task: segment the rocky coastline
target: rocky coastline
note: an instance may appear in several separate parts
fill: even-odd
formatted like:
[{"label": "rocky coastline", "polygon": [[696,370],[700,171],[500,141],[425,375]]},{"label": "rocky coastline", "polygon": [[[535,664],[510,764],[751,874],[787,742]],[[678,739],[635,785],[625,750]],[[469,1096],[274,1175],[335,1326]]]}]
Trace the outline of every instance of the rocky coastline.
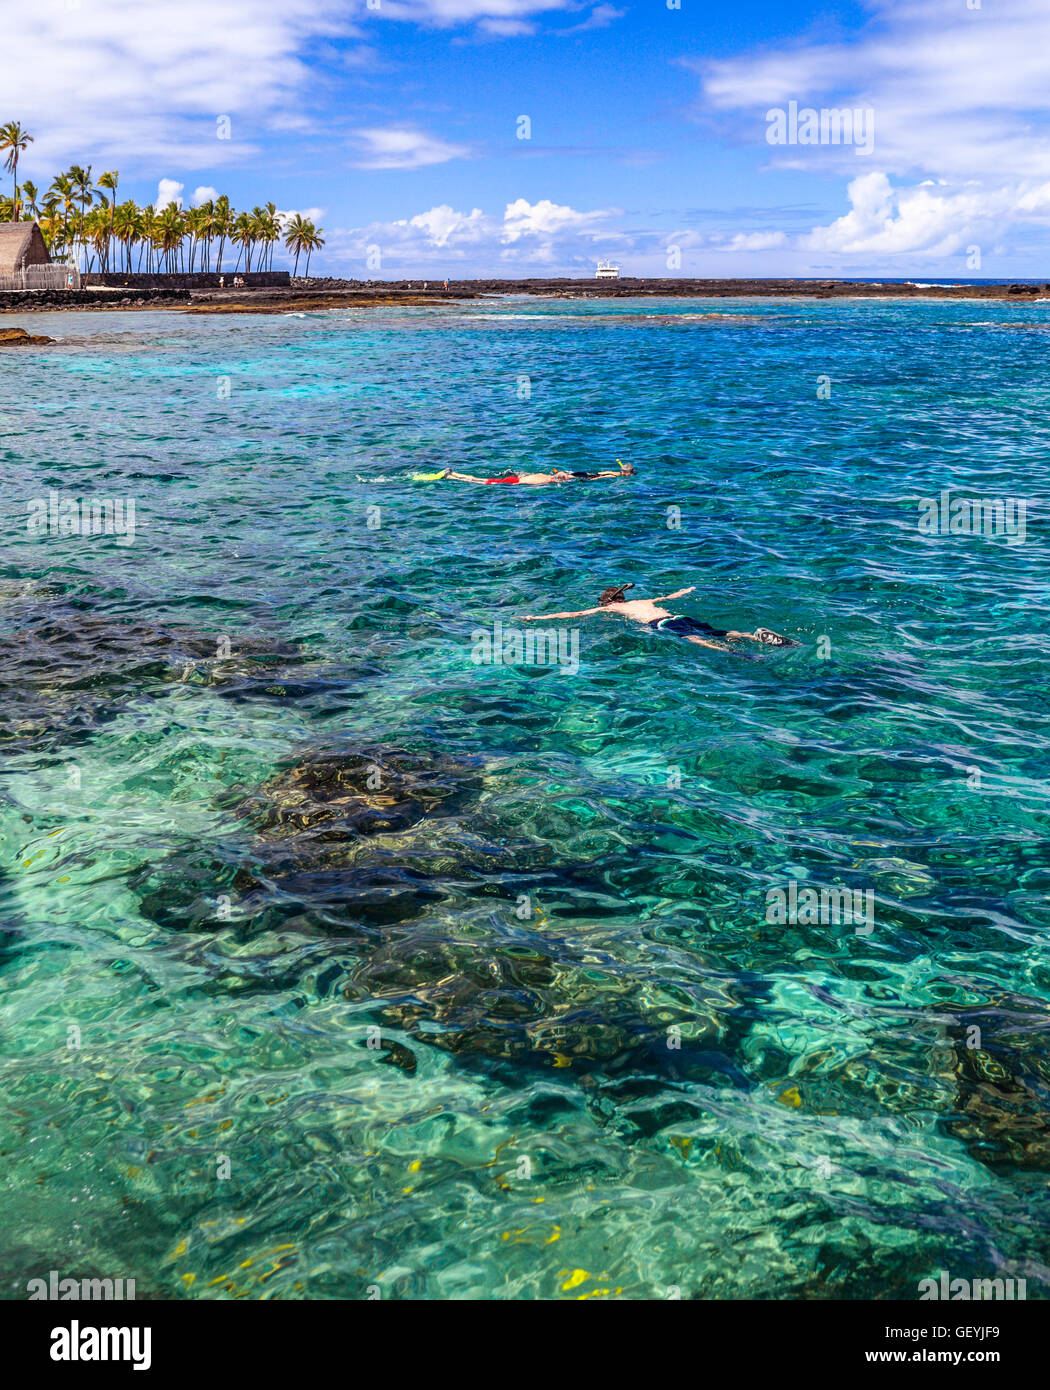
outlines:
[{"label": "rocky coastline", "polygon": [[326,309],[432,305],[494,296],[519,295],[561,300],[689,298],[710,299],[978,299],[1022,303],[1050,299],[1050,284],[991,283],[977,284],[780,279],[632,279],[604,280],[577,278],[504,280],[486,279],[455,281],[362,281],[316,278],[292,280],[289,285],[194,289],[123,286],[113,288],[93,286],[77,291],[17,291],[0,293],[0,312],[137,310],[168,309],[214,314],[307,312]]}]

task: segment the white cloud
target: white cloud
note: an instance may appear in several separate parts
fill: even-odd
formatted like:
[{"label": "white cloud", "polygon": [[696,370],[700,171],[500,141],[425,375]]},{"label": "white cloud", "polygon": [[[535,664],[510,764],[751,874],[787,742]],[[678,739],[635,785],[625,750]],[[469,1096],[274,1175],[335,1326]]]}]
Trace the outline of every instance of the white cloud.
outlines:
[{"label": "white cloud", "polygon": [[469,147],[450,143],[416,129],[401,127],[360,129],[354,134],[363,147],[356,167],[372,169],[414,169],[469,156]]},{"label": "white cloud", "polygon": [[558,31],[561,35],[570,35],[607,27],[611,24],[625,15],[628,11],[621,9],[617,9],[610,4],[605,3],[597,5],[587,19],[578,24],[566,29]]},{"label": "white cloud", "polygon": [[[180,0],[176,5],[151,5],[146,19],[139,0],[93,0],[77,6],[50,2],[27,8],[5,34],[4,95],[9,106],[35,134],[34,163],[47,171],[69,159],[90,160],[97,166],[147,169],[162,161],[197,167],[229,162],[248,151],[249,120],[237,114],[250,111],[253,124],[293,100],[309,79],[309,71],[298,55],[312,36],[346,34],[351,28],[340,0],[283,0],[280,6],[260,5],[251,0]],[[218,139],[217,119],[226,113],[232,116],[231,139]]]},{"label": "white cloud", "polygon": [[396,223],[420,229],[431,244],[438,247],[445,247],[454,241],[457,245],[476,244],[484,239],[489,230],[490,224],[480,209],[473,209],[469,215],[458,212],[446,204],[413,217],[408,223]]},{"label": "white cloud", "polygon": [[[941,257],[960,254],[970,244],[985,244],[1026,223],[1047,226],[1050,171],[1050,93],[1045,56],[1050,52],[1050,4],[1045,0],[999,0],[971,10],[959,0],[867,0],[871,18],[852,42],[816,42],[735,58],[697,63],[709,112],[733,114],[729,133],[739,142],[752,142],[764,161],[781,168],[850,173],[848,213],[796,239],[796,249],[893,262],[895,255]],[[875,116],[874,151],[863,161],[873,167],[859,175],[856,151],[848,146],[768,146],[766,112],[795,100],[802,107],[870,108]]]},{"label": "white cloud", "polygon": [[184,190],[184,184],[173,179],[163,178],[159,181],[157,196],[154,201],[155,211],[160,211],[172,204],[180,208],[182,207],[182,194]]},{"label": "white cloud", "polygon": [[482,19],[477,27],[484,32],[495,37],[508,37],[527,36],[536,32],[535,24],[521,19],[501,18]]},{"label": "white cloud", "polygon": [[522,197],[507,206],[504,215],[503,241],[514,242],[524,237],[535,236],[550,238],[568,231],[583,231],[592,228],[615,213],[616,209],[607,209],[586,213],[578,212],[567,206],[559,206],[548,200],[541,200],[532,206]]},{"label": "white cloud", "polygon": [[[141,0],[87,0],[75,6],[62,0],[24,7],[5,28],[3,71],[5,108],[37,137],[24,162],[26,175],[42,180],[71,160],[122,170],[125,177],[175,163],[184,168],[209,168],[234,163],[258,151],[258,140],[269,128],[309,127],[305,106],[318,85],[305,57],[320,41],[359,41],[362,49],[388,19],[425,25],[473,25],[479,21],[524,23],[543,12],[572,10],[576,0],[382,0],[382,10],[369,12],[363,0],[281,0],[281,4],[259,4],[257,0],[179,0],[179,4],[151,4],[145,12]],[[229,138],[220,140],[217,121],[224,115],[232,120]]]},{"label": "white cloud", "polygon": [[209,186],[200,186],[194,190],[191,202],[193,207],[198,207],[207,202],[213,202],[220,196],[216,188]]},{"label": "white cloud", "polygon": [[[620,261],[624,275],[661,278],[669,274],[722,276],[727,273],[726,252],[755,256],[767,251],[798,258],[804,254],[782,231],[755,231],[726,234],[685,229],[670,233],[652,228],[624,229],[621,209],[578,210],[543,198],[533,203],[522,197],[505,205],[502,216],[475,207],[468,212],[443,204],[409,218],[357,228],[331,230],[323,263],[331,272],[368,278],[439,278],[445,275],[491,276],[564,275],[591,278],[598,259],[609,255]],[[373,269],[364,268],[367,254],[372,253]],[[374,266],[375,249],[379,249],[381,265]],[[768,273],[790,273],[786,267]],[[671,257],[671,248],[678,248],[678,257]]]},{"label": "white cloud", "polygon": [[553,11],[576,9],[576,0],[382,0],[380,15],[389,18],[414,21],[421,24],[447,27],[481,21],[520,18]]},{"label": "white cloud", "polygon": [[744,251],[762,251],[781,247],[785,245],[787,238],[783,232],[736,233],[722,249],[735,252]]},{"label": "white cloud", "polygon": [[299,209],[277,210],[275,217],[283,231],[298,214],[306,220],[318,225],[325,214],[325,209],[318,207],[311,207]]},{"label": "white cloud", "polygon": [[475,208],[467,213],[442,204],[407,219],[352,229],[335,229],[331,235],[325,260],[347,274],[369,274],[361,268],[369,249],[378,247],[382,258],[381,277],[454,274],[513,274],[516,266],[526,270],[539,264],[547,272],[592,274],[596,260],[618,236],[605,225],[615,209],[581,212],[543,199],[533,205],[520,198],[506,207],[502,217]]},{"label": "white cloud", "polygon": [[[872,108],[876,118],[875,160],[884,171],[908,175],[928,173],[950,178],[1030,179],[1050,177],[1050,84],[1047,80],[1047,55],[1050,51],[1050,4],[1045,0],[996,0],[972,11],[960,0],[868,0],[873,17],[852,43],[810,43],[743,57],[692,63],[702,73],[705,99],[714,111],[739,111],[734,134],[748,138],[740,122],[747,120],[757,146],[765,141],[765,110],[796,100],[800,105]],[[842,147],[784,147],[783,157],[829,167],[856,162],[853,149]]]},{"label": "white cloud", "polygon": [[875,171],[853,180],[847,188],[851,210],[826,227],[818,227],[798,241],[802,249],[881,258],[902,254],[942,257],[962,252],[970,244],[987,244],[997,229],[1012,220],[1031,217],[1046,222],[1050,213],[1050,183],[1021,190],[1009,187],[989,191],[974,187],[948,193],[928,182],[912,188],[894,189],[886,175]]}]

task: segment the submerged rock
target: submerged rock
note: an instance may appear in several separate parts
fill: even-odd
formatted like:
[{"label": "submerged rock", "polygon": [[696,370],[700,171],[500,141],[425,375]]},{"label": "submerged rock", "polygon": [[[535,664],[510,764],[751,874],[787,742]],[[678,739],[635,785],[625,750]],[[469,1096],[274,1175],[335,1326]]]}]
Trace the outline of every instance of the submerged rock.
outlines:
[{"label": "submerged rock", "polygon": [[[710,1079],[715,1072],[723,1079],[741,1080],[720,1050],[733,1031],[732,1023],[713,1010],[684,1009],[678,1004],[659,1005],[652,982],[580,959],[571,937],[531,930],[516,939],[448,940],[430,930],[392,941],[367,955],[353,971],[342,989],[348,1000],[371,1003],[382,1028],[396,1030],[465,1061],[510,1062],[583,1076],[598,1072],[623,1080],[630,1075],[639,1083],[656,1075]],[[668,1046],[672,1024],[682,1033]]]},{"label": "submerged rock", "polygon": [[[204,855],[181,854],[159,867],[150,864],[132,881],[149,918],[174,930],[206,931],[231,930],[248,935],[277,929],[371,945],[391,926],[412,921],[448,896],[458,866],[454,847],[447,844],[454,817],[472,804],[483,783],[479,769],[435,753],[374,746],[352,750],[331,748],[314,751],[292,763],[253,790],[233,789],[219,802],[244,824],[247,834],[214,847]],[[429,843],[440,847],[435,857],[419,851]]]},{"label": "submerged rock", "polygon": [[[964,1141],[972,1156],[993,1169],[1016,1167],[1050,1171],[1050,1013],[1043,1001],[1006,994],[987,1009],[964,1014],[948,1032],[955,1042],[953,1064],[958,1087],[955,1114],[949,1124],[949,1131]],[[981,1046],[966,1046],[967,1036],[976,1026]]]},{"label": "submerged rock", "polygon": [[305,836],[312,842],[355,841],[363,836],[400,831],[415,825],[427,817],[448,816],[462,809],[481,787],[478,770],[439,756],[400,749],[376,748],[350,751],[320,751],[277,774],[237,807],[257,825],[261,834],[272,837]]},{"label": "submerged rock", "polygon": [[960,1097],[958,1106],[959,1116],[948,1128],[966,1143],[971,1155],[992,1168],[1016,1167],[1050,1170],[1050,1068],[1032,1063],[1020,1054],[997,1050],[996,1054],[962,1049],[959,1054]]},{"label": "submerged rock", "polygon": [[280,673],[303,659],[297,646],[244,636],[228,642],[196,630],[162,626],[133,617],[123,618],[32,593],[11,595],[3,610],[8,629],[0,634],[0,741],[17,740],[33,743],[51,737],[64,741],[89,733],[129,699],[156,687],[182,682],[219,686],[222,693],[259,688],[261,671]]},{"label": "submerged rock", "polygon": [[[526,1065],[606,1078],[610,1085],[669,1075],[742,1082],[737,1068],[721,1050],[735,1026],[725,1009],[666,1000],[648,973],[596,952],[592,935],[520,905],[525,844],[499,834],[494,808],[503,805],[496,773],[433,750],[373,746],[355,749],[323,748],[300,758],[248,793],[234,791],[224,803],[241,819],[246,836],[199,860],[186,856],[145,872],[136,884],[145,914],[170,929],[234,934],[236,946],[205,958],[222,966],[206,988],[221,991],[297,989],[326,998],[338,992],[381,1027],[389,1063],[410,1073],[416,1064],[411,1039],[449,1053],[465,1063]],[[549,863],[546,842],[537,836],[531,846],[543,894],[574,903],[588,921],[608,910],[608,886],[568,849],[563,862]],[[516,868],[508,869],[504,850],[513,845]],[[671,1025],[681,1025],[683,1035],[668,1045]]]}]

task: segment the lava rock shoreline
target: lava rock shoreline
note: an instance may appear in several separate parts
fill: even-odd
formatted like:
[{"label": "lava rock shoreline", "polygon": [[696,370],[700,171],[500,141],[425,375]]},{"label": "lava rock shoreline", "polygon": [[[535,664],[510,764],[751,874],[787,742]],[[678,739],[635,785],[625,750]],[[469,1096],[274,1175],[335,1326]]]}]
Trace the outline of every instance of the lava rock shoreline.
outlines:
[{"label": "lava rock shoreline", "polygon": [[486,279],[451,281],[410,280],[384,282],[315,278],[293,280],[289,286],[192,290],[183,288],[136,288],[134,284],[111,288],[91,287],[77,291],[21,291],[0,293],[0,312],[172,309],[203,313],[286,313],[339,308],[414,307],[509,295],[561,300],[683,298],[894,299],[998,300],[1015,304],[1050,299],[1050,284],[972,284],[781,279],[594,279],[572,278],[505,280]]}]

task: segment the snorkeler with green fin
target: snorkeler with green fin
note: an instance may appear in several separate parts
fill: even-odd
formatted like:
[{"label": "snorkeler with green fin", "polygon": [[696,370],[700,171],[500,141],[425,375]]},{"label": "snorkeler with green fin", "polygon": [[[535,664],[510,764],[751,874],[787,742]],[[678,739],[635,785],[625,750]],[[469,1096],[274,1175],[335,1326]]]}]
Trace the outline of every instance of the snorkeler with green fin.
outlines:
[{"label": "snorkeler with green fin", "polygon": [[447,469],[438,472],[413,474],[413,481],[432,481],[448,479],[487,485],[496,485],[500,484],[538,486],[582,480],[594,480],[632,476],[636,471],[633,466],[617,460],[617,470],[573,471],[553,469],[548,473],[513,473],[496,477],[484,478]]},{"label": "snorkeler with green fin", "polygon": [[797,646],[796,642],[762,626],[751,633],[718,629],[698,619],[673,613],[659,605],[694,592],[695,585],[652,599],[625,600],[624,595],[634,584],[623,584],[605,589],[599,597],[599,606],[574,612],[558,612],[539,615],[523,615],[523,621],[581,618],[601,613],[619,615],[648,627],[653,631],[679,636],[692,643],[718,650],[729,650],[721,639],[731,640],[744,639],[779,647]]}]

